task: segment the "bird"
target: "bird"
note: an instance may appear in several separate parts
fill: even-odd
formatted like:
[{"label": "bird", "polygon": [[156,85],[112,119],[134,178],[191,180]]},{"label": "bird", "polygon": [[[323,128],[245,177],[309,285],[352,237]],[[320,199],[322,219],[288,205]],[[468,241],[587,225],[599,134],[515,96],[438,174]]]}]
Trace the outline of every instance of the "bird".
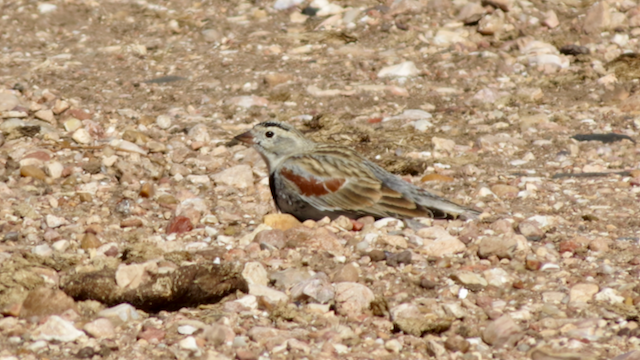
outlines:
[{"label": "bird", "polygon": [[327,216],[333,220],[342,215],[354,220],[366,216],[371,216],[377,219],[390,217],[410,220],[417,217],[424,217],[448,219],[477,219],[480,211],[453,202],[412,184],[389,172],[361,155],[354,150],[343,146],[314,142],[293,126],[287,123],[276,121],[267,121],[256,124],[252,129],[237,136],[233,139],[252,147],[260,154],[268,167],[270,190],[276,206],[280,212],[294,215],[299,221],[312,220],[319,220]]}]

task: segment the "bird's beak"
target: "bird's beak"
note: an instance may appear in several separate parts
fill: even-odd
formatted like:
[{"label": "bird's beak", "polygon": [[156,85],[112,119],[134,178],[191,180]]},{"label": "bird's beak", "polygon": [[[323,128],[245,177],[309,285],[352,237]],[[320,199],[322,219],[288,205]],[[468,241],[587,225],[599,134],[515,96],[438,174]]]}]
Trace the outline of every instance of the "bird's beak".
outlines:
[{"label": "bird's beak", "polygon": [[234,137],[236,138],[233,138],[241,142],[249,145],[253,145],[254,143],[254,137],[251,133],[251,131],[247,131],[247,132],[241,134]]}]

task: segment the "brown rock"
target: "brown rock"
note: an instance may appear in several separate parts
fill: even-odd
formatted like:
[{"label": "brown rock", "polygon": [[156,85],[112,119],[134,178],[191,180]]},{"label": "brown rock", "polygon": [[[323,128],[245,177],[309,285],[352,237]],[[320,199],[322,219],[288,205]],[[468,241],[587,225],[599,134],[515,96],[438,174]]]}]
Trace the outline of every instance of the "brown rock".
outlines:
[{"label": "brown rock", "polygon": [[91,114],[81,109],[73,108],[68,111],[68,114],[75,118],[79,120],[88,120],[92,118]]},{"label": "brown rock", "polygon": [[523,335],[520,328],[509,315],[503,315],[488,325],[482,334],[482,339],[488,344],[498,348],[504,346],[513,347],[515,344]]},{"label": "brown rock", "polygon": [[360,274],[360,267],[353,263],[342,266],[337,272],[335,272],[332,277],[332,283],[349,282],[357,282],[359,278]]},{"label": "brown rock", "polygon": [[301,226],[301,223],[293,216],[289,214],[267,214],[264,218],[263,223],[269,226],[274,229],[278,229],[284,231],[296,227]]},{"label": "brown rock", "polygon": [[598,252],[605,252],[609,251],[609,246],[610,240],[605,238],[598,238],[596,239],[595,239],[589,243],[589,248],[591,251]]},{"label": "brown rock", "polygon": [[166,334],[165,331],[151,326],[145,326],[147,327],[143,327],[143,329],[137,336],[138,339],[143,339],[149,342],[159,342],[163,340]]},{"label": "brown rock", "polygon": [[[130,218],[128,219],[122,220],[120,224],[121,228],[134,227],[141,227],[144,225],[142,220],[138,218]],[[186,230],[189,231],[191,230]]]},{"label": "brown rock", "polygon": [[538,222],[525,220],[518,225],[518,229],[522,235],[526,237],[530,241],[540,241],[543,237],[545,233],[540,228]]},{"label": "brown rock", "polygon": [[449,336],[445,343],[445,348],[453,352],[458,351],[462,353],[466,353],[470,347],[470,343],[466,339],[461,336],[457,334],[452,334],[454,335]]},{"label": "brown rock", "polygon": [[422,177],[421,180],[423,182],[432,182],[430,181],[437,182],[453,182],[455,179],[449,176],[433,173],[435,174],[429,174]]},{"label": "brown rock", "polygon": [[52,315],[59,315],[70,309],[76,311],[77,309],[74,300],[62,291],[40,287],[29,292],[22,305],[20,313],[20,317],[24,318],[41,317]]},{"label": "brown rock", "polygon": [[610,25],[611,19],[610,13],[609,6],[608,2],[604,1],[599,1],[591,6],[587,12],[584,20],[583,31],[588,34],[593,34],[598,33],[606,29]]},{"label": "brown rock", "polygon": [[494,255],[502,259],[503,258],[511,259],[515,250],[517,246],[517,241],[512,237],[487,237],[482,240],[478,248],[478,256],[484,259]]},{"label": "brown rock", "polygon": [[166,231],[167,234],[171,234],[175,233],[180,234],[188,232],[194,229],[190,219],[184,216],[177,216],[172,219],[167,226]]},{"label": "brown rock", "polygon": [[496,184],[491,187],[491,191],[495,194],[500,198],[509,198],[514,197],[518,194],[519,190],[518,188],[513,186],[502,184]]},{"label": "brown rock", "polygon": [[20,172],[21,176],[26,177],[31,177],[43,181],[45,180],[47,176],[46,176],[45,172],[36,166],[31,165],[27,165],[20,168]]},{"label": "brown rock", "polygon": [[83,237],[80,245],[82,249],[86,250],[100,247],[102,244],[95,234],[90,232],[87,232]]},{"label": "brown rock", "polygon": [[255,236],[254,241],[259,244],[273,247],[277,249],[281,249],[285,247],[286,241],[285,232],[281,230],[277,229],[270,230],[265,230],[260,232]]},{"label": "brown rock", "polygon": [[155,192],[155,190],[153,184],[148,182],[145,182],[141,187],[139,194],[141,197],[146,198],[150,198],[154,196]]}]

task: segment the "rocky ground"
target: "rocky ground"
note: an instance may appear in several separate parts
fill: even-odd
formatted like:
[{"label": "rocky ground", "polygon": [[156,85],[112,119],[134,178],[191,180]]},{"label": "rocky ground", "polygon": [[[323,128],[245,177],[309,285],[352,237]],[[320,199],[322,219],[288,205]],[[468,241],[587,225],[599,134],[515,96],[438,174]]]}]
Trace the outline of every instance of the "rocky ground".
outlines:
[{"label": "rocky ground", "polygon": [[[49,2],[17,0],[0,4],[0,359],[185,359],[189,358],[220,359],[639,359],[640,248],[638,134],[640,127],[640,54],[640,5],[634,1],[443,0],[263,1],[124,1],[56,0]],[[273,119],[291,122],[315,140],[353,146],[390,171],[457,202],[485,210],[480,219],[466,222],[425,219],[409,224],[392,219],[298,221],[273,209],[265,164],[255,152],[230,140],[257,122]]]}]

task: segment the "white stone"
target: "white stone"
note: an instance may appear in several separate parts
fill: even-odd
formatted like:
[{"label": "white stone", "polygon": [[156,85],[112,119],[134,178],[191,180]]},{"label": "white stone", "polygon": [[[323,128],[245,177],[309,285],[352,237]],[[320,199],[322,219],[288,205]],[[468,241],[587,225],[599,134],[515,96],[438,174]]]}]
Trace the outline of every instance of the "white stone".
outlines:
[{"label": "white stone", "polygon": [[118,150],[121,150],[129,152],[138,153],[143,155],[147,155],[147,151],[141,148],[137,145],[131,142],[125,140],[115,139],[114,140],[110,142],[110,147],[111,146]]},{"label": "white stone", "polygon": [[266,286],[269,282],[268,275],[266,270],[262,264],[258,262],[250,262],[246,263],[242,272],[242,276],[243,276],[249,285],[253,284]]},{"label": "white stone", "polygon": [[60,217],[53,215],[49,214],[45,216],[45,221],[48,227],[52,228],[56,228],[69,223],[68,222],[64,217]]},{"label": "white stone", "polygon": [[411,61],[407,61],[402,63],[390,66],[385,67],[380,70],[377,75],[379,78],[392,77],[411,77],[416,76],[420,73],[415,64]]},{"label": "white stone", "polygon": [[260,297],[267,303],[274,306],[280,303],[285,303],[289,301],[289,296],[283,292],[268,287],[263,285],[249,284],[249,294],[258,297]]},{"label": "white stone", "polygon": [[136,320],[140,318],[140,316],[132,305],[125,303],[113,307],[102,310],[96,315],[109,319],[115,326],[132,320]]},{"label": "white stone", "polygon": [[56,315],[51,315],[45,323],[36,328],[32,334],[32,338],[36,340],[45,340],[49,341],[53,340],[63,342],[70,342],[75,340],[84,335],[85,333],[75,328],[72,322],[67,321]]},{"label": "white stone", "polygon": [[55,251],[62,252],[66,251],[70,244],[68,240],[59,240],[52,244],[52,247]]},{"label": "white stone", "polygon": [[37,255],[47,257],[52,255],[53,254],[53,250],[51,248],[48,244],[41,244],[43,245],[39,245],[35,246],[32,250],[32,254],[33,253]]},{"label": "white stone", "polygon": [[40,14],[45,14],[53,12],[57,10],[57,5],[52,4],[48,3],[40,3],[37,8]]},{"label": "white stone", "polygon": [[596,301],[601,301],[606,302],[612,304],[618,304],[624,302],[625,298],[622,296],[618,295],[617,291],[611,288],[604,288],[598,293],[594,297]]},{"label": "white stone", "polygon": [[116,334],[115,329],[112,323],[108,319],[104,318],[99,318],[95,320],[86,324],[83,328],[87,333],[93,337],[98,339],[107,338],[113,338]]},{"label": "white stone", "polygon": [[182,349],[195,351],[198,350],[198,346],[196,340],[193,336],[189,336],[179,341],[179,345]]},{"label": "white stone", "polygon": [[285,10],[300,4],[304,2],[304,0],[276,0],[273,6],[274,10]]},{"label": "white stone", "polygon": [[59,162],[55,161],[51,161],[45,164],[45,168],[49,176],[53,179],[57,179],[61,177],[64,169],[64,166]]},{"label": "white stone", "polygon": [[170,116],[164,115],[159,115],[156,119],[156,124],[162,129],[166,129],[170,128],[172,124],[172,120]]},{"label": "white stone", "polygon": [[73,133],[72,138],[75,141],[80,144],[87,144],[92,143],[93,139],[87,130],[83,128],[79,128]]},{"label": "white stone", "polygon": [[178,327],[178,333],[184,335],[191,335],[197,331],[199,329],[191,325],[183,325]]},{"label": "white stone", "polygon": [[187,175],[186,180],[194,184],[204,184],[206,185],[211,183],[211,181],[208,175]]}]

